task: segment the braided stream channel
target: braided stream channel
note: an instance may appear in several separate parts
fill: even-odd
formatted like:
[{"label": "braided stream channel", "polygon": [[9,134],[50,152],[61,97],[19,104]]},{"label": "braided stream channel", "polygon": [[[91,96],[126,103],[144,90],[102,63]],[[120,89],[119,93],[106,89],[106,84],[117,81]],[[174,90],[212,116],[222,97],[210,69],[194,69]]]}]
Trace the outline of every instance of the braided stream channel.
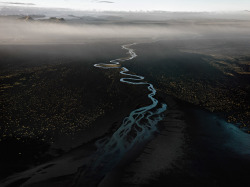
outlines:
[{"label": "braided stream channel", "polygon": [[137,44],[135,43],[131,44],[123,45],[121,49],[127,50],[128,56],[110,61],[110,63],[106,63],[94,64],[95,67],[104,69],[117,68],[121,69],[120,73],[127,77],[119,79],[121,82],[134,85],[146,85],[149,92],[148,97],[152,102],[150,105],[139,108],[132,111],[129,116],[125,118],[120,126],[110,137],[106,137],[96,141],[97,150],[93,156],[91,163],[86,167],[79,171],[77,179],[76,186],[95,186],[93,183],[100,181],[102,178],[116,166],[126,153],[130,151],[133,147],[142,142],[149,140],[152,136],[157,130],[157,126],[158,122],[162,120],[164,111],[168,109],[166,104],[159,104],[159,102],[154,96],[156,95],[156,91],[153,85],[147,82],[143,81],[144,77],[139,75],[129,74],[129,70],[126,68],[121,66],[120,62],[131,60],[137,57],[136,51],[130,47]]}]

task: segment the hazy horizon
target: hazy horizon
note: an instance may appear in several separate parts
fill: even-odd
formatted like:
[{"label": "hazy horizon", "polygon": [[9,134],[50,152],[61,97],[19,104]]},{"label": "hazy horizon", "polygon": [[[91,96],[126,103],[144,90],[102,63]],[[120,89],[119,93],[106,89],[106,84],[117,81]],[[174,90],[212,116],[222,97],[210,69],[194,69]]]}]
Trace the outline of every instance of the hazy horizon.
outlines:
[{"label": "hazy horizon", "polygon": [[139,0],[135,1],[129,0],[113,0],[109,1],[93,0],[86,0],[82,1],[78,0],[56,0],[52,1],[46,0],[43,1],[39,0],[18,0],[12,1],[0,0],[0,7],[10,6],[33,7],[58,8],[63,8],[79,10],[83,10],[114,11],[159,11],[182,12],[204,12],[231,11],[250,10],[250,1],[244,0],[222,0],[219,2],[215,0],[210,0],[209,2],[204,0],[188,0],[190,1],[180,0],[173,1],[167,0],[156,0],[152,1],[148,0]]}]

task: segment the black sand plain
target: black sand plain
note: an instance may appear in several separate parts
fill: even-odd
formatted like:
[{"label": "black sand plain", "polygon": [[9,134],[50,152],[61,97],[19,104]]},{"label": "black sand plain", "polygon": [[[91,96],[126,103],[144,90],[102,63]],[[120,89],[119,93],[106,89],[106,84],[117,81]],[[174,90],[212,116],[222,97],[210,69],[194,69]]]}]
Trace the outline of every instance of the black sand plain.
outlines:
[{"label": "black sand plain", "polygon": [[94,41],[82,44],[0,45],[1,87],[0,145],[1,155],[0,186],[61,186],[77,186],[76,179],[87,177],[81,171],[90,161],[96,150],[95,142],[101,138],[112,135],[122,122],[125,117],[133,110],[150,104],[146,87],[142,85],[130,85],[119,82],[122,76],[117,69],[98,69],[93,66],[97,63],[106,63],[114,59],[127,56],[126,51],[121,49],[121,45],[134,42],[139,43],[132,47],[139,57],[121,64],[135,74],[144,76],[145,80],[153,84],[157,91],[156,97],[160,103],[166,103],[168,107],[164,118],[157,126],[158,130],[148,141],[134,147],[132,151],[128,152],[120,162],[100,180],[90,179],[86,186],[222,186],[247,186],[249,182],[250,157],[249,116],[249,42],[248,35],[233,39],[230,34],[228,37],[212,39],[208,38],[169,39],[163,38],[157,40],[139,39],[131,38]]}]

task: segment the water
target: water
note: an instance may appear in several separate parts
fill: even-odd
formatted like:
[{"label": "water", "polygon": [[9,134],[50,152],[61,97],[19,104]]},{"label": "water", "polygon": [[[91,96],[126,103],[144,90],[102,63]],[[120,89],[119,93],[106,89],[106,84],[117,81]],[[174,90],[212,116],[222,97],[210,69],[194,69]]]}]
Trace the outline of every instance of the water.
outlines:
[{"label": "water", "polygon": [[149,91],[148,97],[152,102],[152,104],[133,110],[123,121],[120,127],[114,132],[112,136],[101,139],[96,142],[97,150],[90,165],[83,172],[84,174],[78,175],[80,181],[77,186],[89,184],[90,181],[97,181],[101,179],[107,172],[111,171],[127,152],[132,149],[135,145],[148,140],[152,137],[153,133],[157,131],[157,123],[163,119],[163,113],[167,108],[167,104],[159,104],[157,99],[154,96],[156,95],[156,91],[153,85],[147,82],[143,81],[144,77],[139,75],[129,74],[129,70],[125,67],[121,67],[120,62],[131,60],[137,57],[137,55],[134,50],[130,47],[136,44],[132,44],[124,45],[121,48],[128,51],[128,57],[111,60],[109,64],[95,64],[94,66],[98,68],[108,69],[113,68],[121,68],[120,74],[127,76],[126,78],[121,78],[120,81],[124,83],[135,85],[146,85]]}]

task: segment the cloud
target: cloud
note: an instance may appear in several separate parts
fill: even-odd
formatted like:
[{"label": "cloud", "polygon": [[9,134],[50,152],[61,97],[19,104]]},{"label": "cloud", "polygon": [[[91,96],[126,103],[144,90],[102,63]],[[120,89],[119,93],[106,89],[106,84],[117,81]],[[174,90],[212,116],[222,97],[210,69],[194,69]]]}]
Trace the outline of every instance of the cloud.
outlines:
[{"label": "cloud", "polygon": [[97,0],[93,0],[93,2],[100,3],[115,3],[112,1],[107,1]]},{"label": "cloud", "polygon": [[98,1],[98,3],[113,3],[115,2],[109,1]]},{"label": "cloud", "polygon": [[36,5],[33,3],[29,3],[15,2],[0,2],[4,4],[15,5]]}]

